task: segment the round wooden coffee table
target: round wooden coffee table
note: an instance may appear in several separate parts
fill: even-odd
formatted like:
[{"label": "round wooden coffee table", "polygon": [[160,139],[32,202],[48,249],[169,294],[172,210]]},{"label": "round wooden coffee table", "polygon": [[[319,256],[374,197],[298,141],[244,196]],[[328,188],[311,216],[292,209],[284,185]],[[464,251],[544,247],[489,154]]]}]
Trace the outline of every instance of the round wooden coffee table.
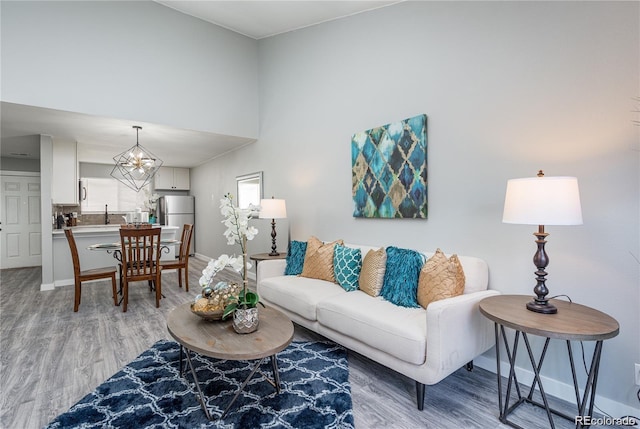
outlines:
[{"label": "round wooden coffee table", "polygon": [[[197,378],[190,356],[191,352],[218,359],[227,360],[256,360],[255,365],[249,375],[219,418],[223,418],[252,377],[258,372],[280,392],[280,383],[277,365],[276,354],[284,349],[291,343],[294,333],[293,324],[289,318],[281,312],[272,308],[259,307],[259,326],[257,331],[249,334],[239,334],[234,331],[231,320],[209,322],[192,313],[188,302],[177,307],[170,312],[167,319],[167,329],[171,336],[181,345],[180,362],[180,372],[183,373],[183,348],[186,348],[186,357],[189,368],[194,379],[199,401],[208,419],[212,420]],[[265,358],[270,358],[272,365],[274,379],[270,380],[266,375],[258,370]]]}]

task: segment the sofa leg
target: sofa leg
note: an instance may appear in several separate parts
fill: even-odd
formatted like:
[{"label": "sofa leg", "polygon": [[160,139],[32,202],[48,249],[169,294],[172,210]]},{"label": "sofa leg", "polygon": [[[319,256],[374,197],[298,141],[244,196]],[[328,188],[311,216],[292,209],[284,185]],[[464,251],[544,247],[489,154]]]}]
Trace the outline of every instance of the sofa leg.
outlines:
[{"label": "sofa leg", "polygon": [[474,366],[473,361],[469,361],[465,366],[466,370],[470,372],[473,370]]},{"label": "sofa leg", "polygon": [[416,385],[417,403],[418,410],[422,411],[424,408],[424,406],[425,384],[415,381]]}]

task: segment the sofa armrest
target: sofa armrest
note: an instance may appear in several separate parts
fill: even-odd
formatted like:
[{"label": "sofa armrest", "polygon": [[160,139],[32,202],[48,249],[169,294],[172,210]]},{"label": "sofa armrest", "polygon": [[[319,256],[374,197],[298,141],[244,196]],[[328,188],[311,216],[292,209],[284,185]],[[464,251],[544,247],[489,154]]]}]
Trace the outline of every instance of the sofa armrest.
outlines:
[{"label": "sofa armrest", "polygon": [[427,336],[426,357],[430,384],[438,382],[493,346],[495,342],[493,323],[481,314],[478,307],[479,302],[485,298],[499,294],[498,290],[484,290],[441,300],[431,303],[427,308]]},{"label": "sofa armrest", "polygon": [[280,276],[284,275],[285,270],[286,266],[286,260],[282,259],[276,259],[272,260],[266,260],[262,261],[257,264],[256,280],[258,284],[264,279],[272,277]]}]

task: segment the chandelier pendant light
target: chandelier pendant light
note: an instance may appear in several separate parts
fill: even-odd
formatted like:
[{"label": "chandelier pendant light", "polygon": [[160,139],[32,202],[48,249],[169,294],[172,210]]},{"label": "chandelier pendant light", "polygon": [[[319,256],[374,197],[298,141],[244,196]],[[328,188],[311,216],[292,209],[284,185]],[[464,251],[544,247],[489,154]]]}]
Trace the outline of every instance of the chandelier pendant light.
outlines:
[{"label": "chandelier pendant light", "polygon": [[115,178],[130,188],[138,192],[149,183],[164,162],[158,158],[152,153],[139,144],[138,138],[138,134],[142,127],[136,125],[132,127],[136,130],[136,145],[114,157],[115,165],[110,175]]}]

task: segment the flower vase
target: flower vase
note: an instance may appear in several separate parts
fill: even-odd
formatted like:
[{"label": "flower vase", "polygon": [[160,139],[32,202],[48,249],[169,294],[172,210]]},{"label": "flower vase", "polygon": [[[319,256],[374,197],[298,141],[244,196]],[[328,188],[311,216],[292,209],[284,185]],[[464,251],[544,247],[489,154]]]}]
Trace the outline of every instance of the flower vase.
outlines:
[{"label": "flower vase", "polygon": [[258,307],[254,307],[252,308],[238,308],[234,311],[233,316],[233,327],[236,333],[243,334],[252,333],[258,329],[259,321]]}]

